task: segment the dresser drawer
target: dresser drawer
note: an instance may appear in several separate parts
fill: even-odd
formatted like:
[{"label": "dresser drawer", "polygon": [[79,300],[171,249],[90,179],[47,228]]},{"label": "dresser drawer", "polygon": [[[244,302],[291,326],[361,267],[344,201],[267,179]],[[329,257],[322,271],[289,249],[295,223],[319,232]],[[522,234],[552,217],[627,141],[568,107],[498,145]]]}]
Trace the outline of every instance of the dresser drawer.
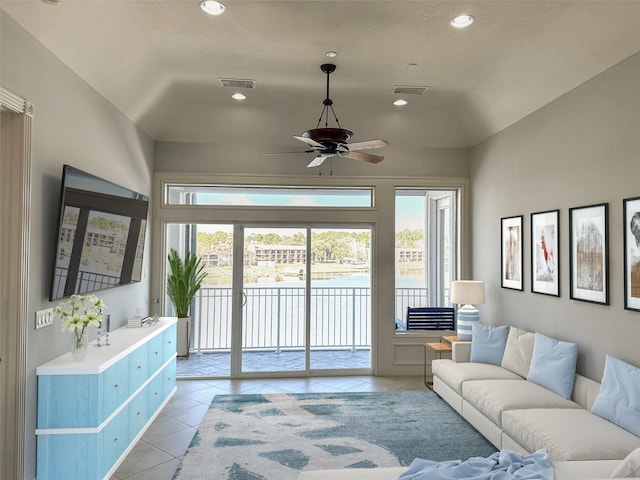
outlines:
[{"label": "dresser drawer", "polygon": [[129,407],[129,430],[131,439],[135,438],[135,437],[144,426],[146,424],[152,413],[151,409],[149,408],[148,395],[146,390],[142,390],[139,395],[130,402]]},{"label": "dresser drawer", "polygon": [[163,383],[163,396],[166,398],[172,391],[176,385],[176,360],[174,357],[171,362],[166,366],[161,374]]},{"label": "dresser drawer", "polygon": [[164,337],[162,334],[155,337],[148,342],[148,347],[149,369],[150,374],[156,371],[163,365],[165,360],[164,355]]},{"label": "dresser drawer", "polygon": [[124,452],[129,444],[130,436],[129,432],[130,428],[129,423],[129,407],[127,406],[100,432],[98,440],[99,456],[99,476],[104,477],[118,459]]},{"label": "dresser drawer", "polygon": [[176,354],[176,325],[173,325],[163,332],[163,344],[164,348],[163,357],[166,360],[170,358]]},{"label": "dresser drawer", "polygon": [[129,387],[129,357],[126,357],[107,369],[100,377],[102,384],[100,397],[94,400],[99,404],[102,404],[101,413],[101,421],[105,419],[115,411],[131,394]]},{"label": "dresser drawer", "polygon": [[133,393],[147,380],[150,373],[149,368],[149,354],[148,345],[144,344],[129,355],[129,369],[130,391]]}]

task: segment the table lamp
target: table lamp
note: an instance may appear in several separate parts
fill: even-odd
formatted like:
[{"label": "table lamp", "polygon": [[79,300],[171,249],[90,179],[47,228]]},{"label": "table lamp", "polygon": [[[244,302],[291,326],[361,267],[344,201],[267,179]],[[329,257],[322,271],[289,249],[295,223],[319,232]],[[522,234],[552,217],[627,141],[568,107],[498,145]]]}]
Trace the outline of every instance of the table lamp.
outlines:
[{"label": "table lamp", "polygon": [[457,317],[457,335],[460,340],[469,341],[472,337],[472,325],[479,321],[479,312],[473,305],[485,304],[485,289],[483,281],[466,280],[462,281],[453,281],[451,288],[451,303],[461,305],[458,310]]}]

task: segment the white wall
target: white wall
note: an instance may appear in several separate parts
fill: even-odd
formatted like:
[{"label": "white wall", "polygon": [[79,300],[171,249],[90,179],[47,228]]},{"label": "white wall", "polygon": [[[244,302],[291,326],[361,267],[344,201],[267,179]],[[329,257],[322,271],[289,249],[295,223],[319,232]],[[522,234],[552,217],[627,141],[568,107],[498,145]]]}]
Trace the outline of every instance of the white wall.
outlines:
[{"label": "white wall", "polygon": [[[578,371],[592,378],[601,379],[606,354],[611,354],[640,367],[640,313],[624,310],[622,199],[640,196],[640,54],[636,54],[472,149],[471,163],[472,189],[473,277],[487,282],[487,302],[481,308],[481,321],[493,324],[513,324],[532,331],[538,331],[558,339],[576,341],[579,346]],[[603,306],[569,299],[569,208],[609,202],[610,264],[610,306]],[[531,293],[530,213],[560,208],[560,266],[561,294],[559,298]],[[502,289],[500,279],[500,217],[524,214],[524,292]]]},{"label": "white wall", "polygon": [[459,177],[468,175],[468,148],[445,148],[411,149],[392,145],[369,153],[385,155],[385,159],[379,164],[369,164],[347,158],[335,157],[326,160],[321,169],[305,167],[313,158],[312,154],[301,154],[270,156],[259,156],[263,152],[279,152],[300,150],[300,147],[271,145],[264,146],[250,145],[232,145],[167,142],[156,142],[155,171],[230,174],[270,175],[301,175],[305,177],[316,176],[321,172],[324,177],[330,174],[330,165],[333,160],[333,174],[343,176],[404,176]]},{"label": "white wall", "polygon": [[[47,300],[56,233],[62,166],[67,163],[145,194],[150,194],[153,162],[153,142],[102,97],[78,77],[3,12],[0,16],[1,46],[0,84],[5,88],[34,104],[32,147],[32,175],[29,309],[32,315],[36,310],[57,305]],[[37,394],[35,368],[39,365],[69,351],[68,333],[61,332],[58,324],[36,331],[33,316],[26,319],[28,327],[27,404],[25,459],[25,478],[34,479],[36,450],[35,439]],[[148,311],[149,283],[145,278],[140,284],[112,289],[99,294],[106,302],[115,327],[125,324],[127,316]],[[149,254],[143,261],[148,272]]]}]

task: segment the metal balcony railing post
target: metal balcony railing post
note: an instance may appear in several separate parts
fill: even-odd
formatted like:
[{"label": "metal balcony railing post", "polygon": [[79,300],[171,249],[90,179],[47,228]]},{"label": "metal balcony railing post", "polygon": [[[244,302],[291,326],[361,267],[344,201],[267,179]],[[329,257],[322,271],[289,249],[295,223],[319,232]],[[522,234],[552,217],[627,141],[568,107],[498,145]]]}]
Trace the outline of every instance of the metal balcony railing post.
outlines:
[{"label": "metal balcony railing post", "polygon": [[352,347],[351,351],[354,352],[356,351],[356,319],[355,315],[356,311],[356,304],[355,287],[353,287],[352,290],[352,296],[351,294],[352,300]]},{"label": "metal balcony railing post", "polygon": [[202,305],[203,297],[203,293],[198,296],[198,304],[199,308],[198,309],[199,315],[193,315],[193,321],[195,322],[197,316],[198,320],[197,350],[196,355],[200,356],[203,354],[201,350],[201,342],[202,334],[201,336],[202,322],[201,318],[203,311]]},{"label": "metal balcony railing post", "polygon": [[281,310],[281,289],[279,286],[277,289],[277,328],[276,332],[277,336],[276,343],[276,353],[281,353],[280,344],[280,330],[281,314],[280,316]]}]

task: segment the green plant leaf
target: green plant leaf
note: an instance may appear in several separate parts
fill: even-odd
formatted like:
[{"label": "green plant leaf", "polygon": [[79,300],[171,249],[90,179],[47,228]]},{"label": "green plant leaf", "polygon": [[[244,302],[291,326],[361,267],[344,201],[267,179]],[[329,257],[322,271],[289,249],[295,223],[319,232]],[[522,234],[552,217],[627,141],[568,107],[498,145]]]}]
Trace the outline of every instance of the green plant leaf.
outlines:
[{"label": "green plant leaf", "polygon": [[207,275],[204,265],[196,254],[192,252],[187,253],[183,260],[175,249],[171,249],[168,258],[170,273],[167,279],[167,292],[176,310],[177,316],[180,318],[188,317],[190,304],[198,291],[201,287],[204,279]]}]

